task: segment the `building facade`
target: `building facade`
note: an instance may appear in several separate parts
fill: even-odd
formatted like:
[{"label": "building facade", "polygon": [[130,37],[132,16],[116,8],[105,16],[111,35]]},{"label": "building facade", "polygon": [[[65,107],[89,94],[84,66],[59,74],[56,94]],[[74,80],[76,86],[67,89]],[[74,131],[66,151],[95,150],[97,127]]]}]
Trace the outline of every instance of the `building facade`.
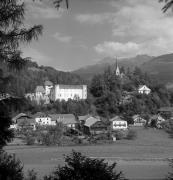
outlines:
[{"label": "building facade", "polygon": [[61,101],[63,100],[68,101],[68,99],[78,100],[87,99],[87,86],[85,85],[55,85],[54,88],[52,88],[50,96],[50,99],[53,101],[59,100]]}]

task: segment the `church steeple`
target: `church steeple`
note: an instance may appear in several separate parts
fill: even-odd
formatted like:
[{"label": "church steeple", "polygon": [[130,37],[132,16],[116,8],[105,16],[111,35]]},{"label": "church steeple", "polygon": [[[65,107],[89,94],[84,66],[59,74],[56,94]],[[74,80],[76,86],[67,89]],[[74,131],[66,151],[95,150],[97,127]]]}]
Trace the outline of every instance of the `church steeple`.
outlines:
[{"label": "church steeple", "polygon": [[118,65],[118,61],[116,57],[116,68],[115,72],[116,76],[120,76],[121,75],[120,70]]}]

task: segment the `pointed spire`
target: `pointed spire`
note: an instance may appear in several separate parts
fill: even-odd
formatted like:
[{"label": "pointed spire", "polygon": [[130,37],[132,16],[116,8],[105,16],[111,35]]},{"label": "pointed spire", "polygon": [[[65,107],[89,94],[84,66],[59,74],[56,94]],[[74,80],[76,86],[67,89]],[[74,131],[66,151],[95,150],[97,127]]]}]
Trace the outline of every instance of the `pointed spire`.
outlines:
[{"label": "pointed spire", "polygon": [[116,76],[120,76],[120,69],[119,69],[117,57],[116,58],[116,73],[115,71],[116,75]]}]

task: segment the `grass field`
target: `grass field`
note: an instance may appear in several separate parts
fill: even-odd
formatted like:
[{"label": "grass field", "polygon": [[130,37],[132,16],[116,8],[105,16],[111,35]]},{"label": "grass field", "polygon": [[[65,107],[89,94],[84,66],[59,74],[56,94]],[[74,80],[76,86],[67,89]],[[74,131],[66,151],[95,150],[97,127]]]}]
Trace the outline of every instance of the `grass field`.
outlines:
[{"label": "grass field", "polygon": [[47,174],[56,166],[64,164],[63,158],[63,154],[69,154],[73,148],[73,150],[79,151],[88,156],[94,158],[103,158],[109,162],[116,161],[118,164],[118,169],[123,171],[128,178],[133,179],[163,179],[169,170],[168,164],[167,160],[173,158],[173,139],[170,139],[165,132],[160,130],[146,129],[137,128],[137,140],[124,140],[118,141],[112,144],[106,145],[79,146],[67,147],[54,147],[14,146],[7,146],[6,149],[9,153],[15,153],[17,157],[19,157],[24,164],[25,170],[34,168],[38,172],[40,176]]}]

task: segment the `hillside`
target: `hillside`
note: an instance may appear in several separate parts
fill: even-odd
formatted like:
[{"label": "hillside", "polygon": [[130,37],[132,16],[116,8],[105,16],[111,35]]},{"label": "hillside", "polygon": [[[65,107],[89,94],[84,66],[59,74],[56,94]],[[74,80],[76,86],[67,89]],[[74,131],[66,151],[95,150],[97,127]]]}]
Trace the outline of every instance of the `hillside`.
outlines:
[{"label": "hillside", "polygon": [[158,78],[161,81],[165,83],[173,83],[173,54],[168,54],[160,56],[154,58],[150,61],[145,63],[141,66],[141,69],[147,72],[151,75]]},{"label": "hillside", "polygon": [[[115,68],[116,60],[115,58],[106,57],[94,65],[92,65],[82,68],[79,69],[72,72],[74,73],[81,76],[83,78],[89,80],[96,74],[101,73],[103,73],[106,67],[111,66],[113,68]],[[136,66],[140,67],[144,62],[146,62],[150,61],[153,57],[146,55],[138,55],[138,56],[130,58],[126,58],[120,59],[119,58],[118,63],[120,67],[123,66],[125,68],[135,69],[133,68]]]},{"label": "hillside", "polygon": [[3,71],[3,76],[7,77],[11,77],[9,80],[8,87],[7,85],[6,92],[7,92],[18,95],[23,95],[24,93],[33,92],[35,89],[37,85],[43,85],[43,84],[45,80],[49,80],[53,82],[55,84],[81,84],[86,83],[80,76],[67,72],[59,71],[51,67],[42,66],[38,66],[37,63],[31,61],[27,61],[26,66],[21,72],[14,72],[16,71],[10,72],[8,69],[6,64],[0,64],[0,71]]}]

